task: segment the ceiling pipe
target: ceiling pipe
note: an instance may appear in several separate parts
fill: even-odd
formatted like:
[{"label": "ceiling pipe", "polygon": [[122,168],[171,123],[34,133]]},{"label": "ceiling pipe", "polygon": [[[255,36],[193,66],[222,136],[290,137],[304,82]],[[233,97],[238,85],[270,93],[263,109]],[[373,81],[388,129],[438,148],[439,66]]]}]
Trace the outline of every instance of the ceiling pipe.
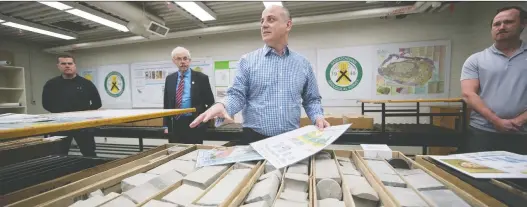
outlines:
[{"label": "ceiling pipe", "polygon": [[[74,50],[95,48],[144,42],[161,40],[178,38],[195,36],[216,34],[241,31],[256,30],[260,28],[260,22],[256,22],[250,23],[241,24],[210,27],[170,33],[165,37],[158,37],[154,36],[150,38],[146,38],[139,36],[110,40],[82,43],[56,47],[44,49],[45,52],[56,54]],[[294,25],[301,25],[318,23],[359,19],[382,17],[405,14],[409,14],[420,13],[427,10],[433,4],[428,2],[417,2],[415,5],[373,9],[322,15],[293,18]]]},{"label": "ceiling pipe", "polygon": [[165,23],[164,19],[158,16],[145,11],[129,2],[119,1],[87,1],[86,3],[93,6],[97,7],[103,10],[116,15],[124,18],[130,21],[140,21],[145,19],[145,17],[151,20],[159,23],[164,25]]},{"label": "ceiling pipe", "polygon": [[89,1],[85,2],[91,5],[99,8],[107,12],[114,14],[123,18],[129,21],[125,26],[134,34],[148,38],[156,36],[150,32],[146,29],[152,20],[162,25],[166,24],[162,18],[145,11],[129,2],[119,1]]}]

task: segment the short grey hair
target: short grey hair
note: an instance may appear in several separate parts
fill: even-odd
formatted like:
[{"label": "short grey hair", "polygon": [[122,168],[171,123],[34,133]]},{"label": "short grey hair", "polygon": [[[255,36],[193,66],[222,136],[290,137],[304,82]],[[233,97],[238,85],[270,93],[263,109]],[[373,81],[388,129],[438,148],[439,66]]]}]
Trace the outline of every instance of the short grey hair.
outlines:
[{"label": "short grey hair", "polygon": [[189,50],[186,49],[186,48],[180,46],[176,47],[176,48],[172,50],[171,55],[172,58],[174,58],[176,54],[184,52],[187,53],[188,58],[191,58],[191,54],[190,54]]},{"label": "short grey hair", "polygon": [[281,9],[283,13],[282,12],[282,17],[283,17],[285,21],[292,20],[289,10],[290,9],[288,9],[284,6],[276,5],[272,5],[270,6],[265,8],[264,10],[266,10],[270,9],[274,7],[280,8]]}]

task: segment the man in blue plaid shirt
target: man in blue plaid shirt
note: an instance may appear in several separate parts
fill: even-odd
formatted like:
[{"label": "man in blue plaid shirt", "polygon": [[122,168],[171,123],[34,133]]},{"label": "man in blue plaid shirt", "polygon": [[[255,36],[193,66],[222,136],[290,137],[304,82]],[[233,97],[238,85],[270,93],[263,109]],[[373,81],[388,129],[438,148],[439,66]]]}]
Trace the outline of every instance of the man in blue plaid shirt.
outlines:
[{"label": "man in blue plaid shirt", "polygon": [[220,103],[215,104],[189,124],[191,128],[218,116],[220,124],[225,119],[232,121],[232,117],[241,110],[244,119],[243,124],[243,139],[240,144],[246,144],[293,130],[299,128],[302,105],[308,116],[319,129],[329,128],[329,123],[324,119],[320,96],[315,76],[310,63],[307,59],[287,47],[288,34],[292,27],[292,22],[289,12],[286,8],[274,5],[265,9],[262,14],[261,23],[262,40],[266,43],[264,47],[243,56],[239,62],[239,70],[232,87],[228,89],[226,98]]}]

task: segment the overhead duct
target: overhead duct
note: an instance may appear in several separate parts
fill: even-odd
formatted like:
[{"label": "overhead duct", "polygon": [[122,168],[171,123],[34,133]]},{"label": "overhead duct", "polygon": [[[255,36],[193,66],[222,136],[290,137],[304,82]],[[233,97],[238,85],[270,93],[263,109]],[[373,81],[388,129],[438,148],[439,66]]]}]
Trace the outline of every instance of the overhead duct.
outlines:
[{"label": "overhead duct", "polygon": [[[216,34],[241,31],[256,30],[260,28],[260,22],[253,22],[255,23],[250,23],[202,28],[191,30],[169,33],[165,38],[157,37],[153,37],[149,39],[138,36],[118,39],[84,43],[68,45],[45,49],[44,52],[55,53],[59,53],[67,51],[103,47],[128,44],[152,41],[160,40],[195,36]],[[347,20],[371,18],[408,14],[420,13],[425,11],[431,7],[432,3],[417,2],[415,5],[373,9],[340,13],[293,18],[294,25],[300,25]]]},{"label": "overhead duct", "polygon": [[148,29],[152,21],[156,22],[157,24],[164,25],[165,21],[160,17],[145,11],[129,2],[119,1],[88,1],[86,3],[99,8],[103,10],[121,17],[129,21],[127,27],[130,31],[135,34],[146,38],[150,38],[155,35]]}]

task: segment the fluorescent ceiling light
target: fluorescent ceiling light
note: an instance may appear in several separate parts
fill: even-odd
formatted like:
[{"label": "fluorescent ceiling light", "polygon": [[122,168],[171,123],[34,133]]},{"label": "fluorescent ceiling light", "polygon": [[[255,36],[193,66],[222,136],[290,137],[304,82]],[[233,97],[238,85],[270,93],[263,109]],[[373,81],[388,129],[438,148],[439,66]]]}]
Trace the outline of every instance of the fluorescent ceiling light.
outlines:
[{"label": "fluorescent ceiling light", "polygon": [[0,19],[0,23],[4,22],[4,20]]},{"label": "fluorescent ceiling light", "polygon": [[202,21],[209,21],[217,19],[209,13],[197,4],[194,2],[178,2],[176,1],[175,3],[180,6],[188,12],[197,18]]},{"label": "fluorescent ceiling light", "polygon": [[105,25],[109,27],[111,27],[120,31],[127,32],[129,31],[127,27],[125,26],[109,20],[81,10],[65,4],[64,3],[56,2],[49,2],[43,1],[38,3],[40,3],[55,8],[59,10],[64,11],[77,16]]},{"label": "fluorescent ceiling light", "polygon": [[11,22],[7,22],[5,23],[1,23],[4,25],[16,28],[33,32],[51,36],[59,38],[68,40],[75,39],[75,38],[70,36],[59,34],[57,33],[44,30],[28,26],[15,23]]},{"label": "fluorescent ceiling light", "polygon": [[274,5],[283,6],[281,1],[275,1],[271,2],[263,2],[263,3],[266,8],[271,6]]},{"label": "fluorescent ceiling light", "polygon": [[100,17],[84,11],[77,9],[73,9],[71,10],[67,10],[66,12],[70,13],[89,20],[108,26],[124,32],[128,32],[129,31],[127,27],[125,26],[106,19]]},{"label": "fluorescent ceiling light", "polygon": [[55,8],[59,10],[62,10],[71,9],[72,7],[62,3],[58,2],[49,2],[45,1],[47,2],[42,1],[44,2],[39,2],[39,3]]}]

